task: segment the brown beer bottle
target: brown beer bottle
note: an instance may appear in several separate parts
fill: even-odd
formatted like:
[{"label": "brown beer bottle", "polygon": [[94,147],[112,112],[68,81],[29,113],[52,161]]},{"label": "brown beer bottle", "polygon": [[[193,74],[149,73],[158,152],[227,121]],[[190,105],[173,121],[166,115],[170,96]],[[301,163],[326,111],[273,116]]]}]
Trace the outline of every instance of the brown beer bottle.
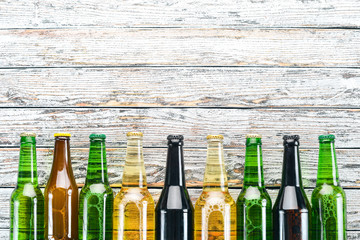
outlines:
[{"label": "brown beer bottle", "polygon": [[78,188],[72,171],[70,155],[70,134],[66,133],[57,133],[54,135],[55,141],[54,158],[51,173],[45,191],[45,239],[62,240],[78,240]]}]

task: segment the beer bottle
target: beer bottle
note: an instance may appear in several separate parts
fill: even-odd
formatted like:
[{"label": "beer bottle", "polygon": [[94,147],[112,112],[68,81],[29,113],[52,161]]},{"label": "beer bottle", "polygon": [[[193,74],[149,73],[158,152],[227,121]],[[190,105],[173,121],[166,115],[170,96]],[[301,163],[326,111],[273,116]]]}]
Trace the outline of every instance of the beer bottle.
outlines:
[{"label": "beer bottle", "polygon": [[106,159],[106,151],[105,142],[106,136],[103,134],[92,134],[89,136],[90,140],[90,146],[87,173],[85,184],[80,193],[79,206],[79,240],[99,240],[112,239],[112,226],[113,196],[113,192],[109,185],[108,179]]},{"label": "beer bottle", "polygon": [[319,152],[319,158],[317,178],[316,187],[313,192],[311,200],[312,204],[312,222],[313,232],[312,239],[317,240],[342,240],[346,239],[346,199],[344,191],[340,185],[338,173],[336,155],[334,143],[335,139],[335,135],[320,135],[319,140],[320,145]]},{"label": "beer bottle", "polygon": [[294,135],[292,136],[284,136],[284,157],[281,187],[273,209],[273,222],[274,240],[310,240],[309,233],[311,208],[303,188],[301,174],[299,152],[299,135]]},{"label": "beer bottle", "polygon": [[72,170],[70,154],[70,139],[71,135],[68,133],[57,133],[54,135],[55,141],[54,158],[51,173],[45,189],[45,235],[47,239],[62,240],[78,240],[78,188]]},{"label": "beer bottle", "polygon": [[122,188],[115,198],[114,203],[113,221],[114,223],[113,240],[153,240],[155,236],[154,221],[154,216],[155,212],[153,199],[147,188],[145,168],[144,163],[142,142],[143,134],[140,132],[129,132],[127,135],[127,141],[126,159],[123,174]]},{"label": "beer bottle", "polygon": [[263,173],[262,148],[261,135],[254,134],[246,135],[246,147],[245,164],[243,188],[238,197],[237,202],[237,240],[272,240],[272,205],[270,197],[265,188]]},{"label": "beer bottle", "polygon": [[193,240],[193,207],[186,187],[185,180],[183,153],[183,135],[168,135],[168,149],[165,181],[163,189],[156,208],[156,240]]},{"label": "beer bottle", "polygon": [[17,185],[11,196],[11,207],[10,240],[35,240],[44,239],[44,197],[38,185],[37,165],[36,156],[36,142],[34,133],[21,133],[21,138],[19,166]]},{"label": "beer bottle", "polygon": [[195,224],[195,240],[212,239],[219,239],[236,240],[236,203],[232,198],[228,191],[228,185],[227,176],[224,163],[223,140],[223,135],[207,135],[208,144],[207,155],[207,160],[204,177],[203,190],[195,205],[195,214],[194,218]]}]

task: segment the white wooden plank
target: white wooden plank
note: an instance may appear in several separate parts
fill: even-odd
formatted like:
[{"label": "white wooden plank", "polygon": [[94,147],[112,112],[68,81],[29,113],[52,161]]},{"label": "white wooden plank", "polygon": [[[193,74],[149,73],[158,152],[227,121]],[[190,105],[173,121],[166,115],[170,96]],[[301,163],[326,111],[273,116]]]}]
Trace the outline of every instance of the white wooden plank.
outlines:
[{"label": "white wooden plank", "polygon": [[349,0],[339,1],[335,0],[319,1],[298,1],[294,0],[282,1],[273,0],[259,1],[251,1],[227,0],[207,2],[196,0],[185,0],[181,1],[175,0],[155,0],[143,1],[139,0],[123,1],[110,0],[101,2],[93,0],[79,0],[75,1],[65,0],[52,0],[32,1],[20,0],[15,1],[9,0],[0,1],[0,7],[2,11],[0,15],[0,28],[20,28],[41,27],[45,28],[62,27],[80,27],[84,26],[105,27],[190,27],[198,26],[209,27],[317,27],[360,27],[360,8],[358,0]]},{"label": "white wooden plank", "polygon": [[140,29],[70,29],[4,30],[0,31],[0,59],[0,67],[15,67],[19,66],[28,67],[101,66],[155,65],[168,66],[205,66],[246,66],[250,65],[263,66],[330,67],[359,67],[360,49],[360,30],[318,29],[250,29],[246,30],[228,29],[176,29],[172,28]]},{"label": "white wooden plank", "polygon": [[103,107],[111,106],[124,107],[237,107],[358,107],[360,94],[360,69],[312,68],[308,69],[290,68],[197,68],[164,68],[111,68],[29,69],[0,69],[0,81],[3,86],[0,90],[0,106],[7,107],[82,107],[86,106]]},{"label": "white wooden plank", "polygon": [[[359,211],[360,207],[359,202],[357,199],[358,191],[349,189],[345,190],[347,198],[347,221],[348,219],[347,229],[352,230],[360,230],[360,217]],[[0,229],[5,229],[9,228],[9,200],[11,195],[12,189],[0,189],[0,210],[1,208],[0,215]],[[201,192],[201,189],[193,189],[189,188],[189,193],[194,204]],[[155,201],[157,201],[161,192],[161,189],[150,189],[150,193],[151,193]],[[278,189],[270,189],[268,191],[274,204],[276,197],[278,193]],[[241,189],[230,189],[230,192],[234,199],[236,199]],[[306,190],[308,197],[310,198],[312,190],[308,189],[310,190]],[[120,189],[114,189],[116,193]]]},{"label": "white wooden plank", "polygon": [[144,147],[166,147],[166,136],[173,133],[184,134],[186,141],[186,147],[206,148],[206,134],[216,133],[225,135],[224,143],[226,147],[243,146],[245,134],[250,133],[259,133],[263,135],[264,148],[282,148],[282,134],[297,134],[301,136],[301,147],[305,149],[318,147],[318,135],[332,133],[337,136],[337,148],[344,148],[359,147],[360,136],[357,131],[360,127],[359,117],[360,109],[248,109],[210,109],[148,108],[131,109],[123,108],[87,108],[75,109],[49,108],[41,109],[36,108],[22,109],[3,108],[0,113],[0,146],[18,146],[19,134],[24,131],[30,131],[38,133],[38,145],[53,146],[53,133],[67,131],[73,133],[72,142],[72,147],[88,147],[88,137],[90,133],[95,132],[105,133],[108,137],[108,147],[126,147],[126,132],[136,130],[144,132]]},{"label": "white wooden plank", "polygon": [[[360,169],[358,166],[358,160],[360,157],[360,149],[346,149],[344,150],[337,150],[339,173],[342,186],[349,188],[360,187]],[[147,180],[150,187],[162,187],[165,175],[166,155],[166,148],[144,148],[144,156],[147,173]],[[206,163],[206,149],[185,149],[185,164],[187,184],[192,187],[201,187],[204,173],[204,167]],[[14,187],[17,181],[18,161],[19,149],[8,149],[0,148],[0,174],[2,178],[0,186]],[[283,157],[283,150],[268,149],[264,149],[263,153],[264,159],[264,172],[265,182],[267,186],[279,186],[281,182],[281,173]],[[225,154],[226,164],[230,186],[235,187],[242,187],[244,166],[244,148],[237,149],[226,149]],[[123,167],[125,159],[125,148],[109,148],[107,152],[108,170],[110,183],[115,187],[120,187],[121,185]],[[305,187],[315,187],[317,170],[318,154],[318,150],[302,150],[300,154],[301,158],[303,181]],[[72,164],[77,183],[81,186],[85,182],[88,154],[88,149],[72,148]],[[39,183],[44,187],[50,174],[53,157],[53,150],[39,148],[37,153],[38,157],[38,169]]]}]

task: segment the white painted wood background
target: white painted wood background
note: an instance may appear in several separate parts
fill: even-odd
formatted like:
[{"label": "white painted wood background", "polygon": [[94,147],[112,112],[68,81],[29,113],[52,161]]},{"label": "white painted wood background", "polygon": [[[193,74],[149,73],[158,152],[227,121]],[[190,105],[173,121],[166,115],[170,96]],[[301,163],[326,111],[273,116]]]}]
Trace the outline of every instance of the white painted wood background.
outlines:
[{"label": "white painted wood background", "polygon": [[72,152],[73,166],[80,188],[84,182],[88,149],[88,135],[93,132],[107,134],[109,174],[112,185],[117,192],[120,188],[126,143],[125,132],[133,130],[144,131],[144,149],[149,185],[155,198],[159,195],[164,178],[167,134],[176,133],[185,135],[186,176],[192,199],[200,195],[206,155],[206,134],[219,132],[225,136],[226,158],[231,192],[235,199],[241,188],[244,164],[244,136],[248,133],[259,133],[263,135],[265,179],[272,198],[276,197],[281,179],[282,149],[282,134],[301,134],[301,160],[304,183],[309,197],[315,185],[318,148],[317,135],[335,133],[340,177],[347,195],[348,213],[348,239],[360,239],[360,163],[360,0],[225,0],[219,1],[181,0],[110,0],[104,1],[86,0],[2,0],[0,4],[0,87],[0,239],[9,239],[9,197],[16,183],[19,145],[19,134],[24,131],[35,131],[38,135],[38,168],[40,185],[45,185],[51,168],[54,132],[67,131],[72,133]]}]

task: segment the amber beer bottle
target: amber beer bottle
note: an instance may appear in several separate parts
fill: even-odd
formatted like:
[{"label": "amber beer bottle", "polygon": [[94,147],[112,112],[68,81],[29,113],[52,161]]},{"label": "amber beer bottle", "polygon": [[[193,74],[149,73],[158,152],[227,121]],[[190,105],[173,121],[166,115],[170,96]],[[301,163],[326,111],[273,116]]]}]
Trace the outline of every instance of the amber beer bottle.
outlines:
[{"label": "amber beer bottle", "polygon": [[183,135],[168,135],[168,151],[166,169],[166,174],[164,186],[156,208],[156,240],[193,240],[193,207],[186,186],[183,153]]},{"label": "amber beer bottle", "polygon": [[273,222],[274,240],[309,240],[310,238],[309,233],[311,208],[303,188],[301,174],[299,152],[299,135],[294,135],[292,136],[284,136],[284,154],[282,178],[282,184],[277,198],[273,208]]},{"label": "amber beer bottle", "polygon": [[70,156],[70,139],[71,135],[67,133],[55,133],[55,141],[54,158],[50,177],[46,186],[45,191],[45,235],[47,239],[62,240],[78,240],[78,188],[73,174]]},{"label": "amber beer bottle", "polygon": [[195,240],[236,240],[236,204],[235,202],[229,193],[227,176],[224,163],[223,140],[223,135],[207,135],[208,144],[207,155],[207,160],[204,177],[203,190],[195,205],[195,214],[194,218],[195,226]]},{"label": "amber beer bottle", "polygon": [[144,163],[142,142],[143,134],[140,132],[129,132],[127,135],[127,145],[125,165],[123,173],[123,178],[121,191],[117,195],[114,200],[113,225],[114,223],[113,238],[115,240],[153,240],[155,236],[154,225],[155,205],[152,197],[147,188],[145,168]]}]

